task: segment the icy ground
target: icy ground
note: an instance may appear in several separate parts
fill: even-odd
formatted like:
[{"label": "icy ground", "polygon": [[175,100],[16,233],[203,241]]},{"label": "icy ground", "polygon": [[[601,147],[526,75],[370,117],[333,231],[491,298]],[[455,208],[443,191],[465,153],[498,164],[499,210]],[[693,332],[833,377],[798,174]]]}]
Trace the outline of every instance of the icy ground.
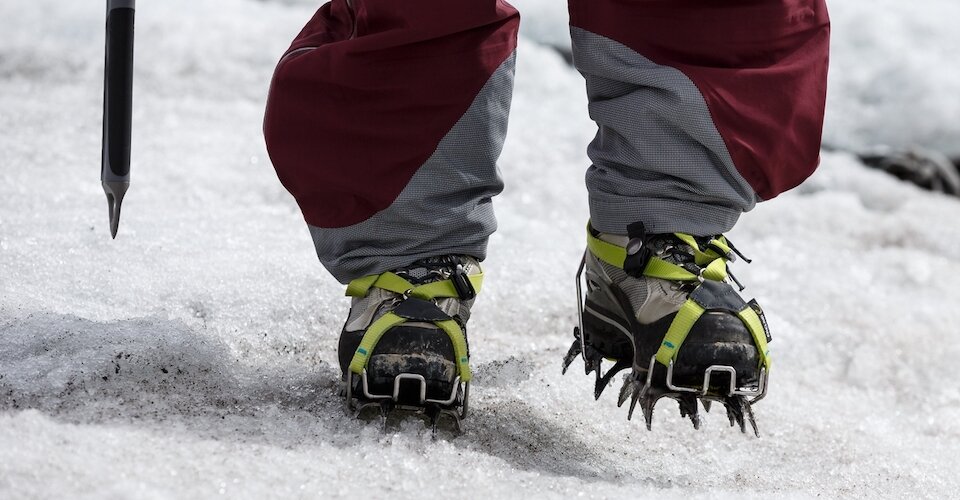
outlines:
[{"label": "icy ground", "polygon": [[[506,496],[511,497],[953,497],[960,487],[960,383],[956,377],[960,340],[956,317],[960,294],[960,202],[914,189],[863,167],[847,154],[827,154],[822,169],[806,185],[746,215],[731,236],[756,262],[735,271],[766,307],[774,334],[775,369],[770,396],[756,407],[763,437],[757,440],[729,429],[722,414],[708,415],[699,433],[679,418],[673,402],[662,402],[651,433],[626,418],[610,393],[594,403],[589,378],[558,373],[575,317],[573,274],[583,242],[585,144],[591,136],[580,79],[551,48],[564,30],[562,1],[525,1],[530,29],[521,45],[514,113],[502,167],[509,189],[497,200],[502,228],[492,240],[488,283],[471,324],[476,377],[472,415],[462,436],[435,439],[415,421],[381,434],[376,425],[345,419],[336,391],[335,344],[346,305],[340,286],[319,267],[297,209],[272,172],[259,135],[263,103],[273,64],[316,5],[245,0],[140,2],[138,30],[134,185],[126,200],[119,239],[111,241],[99,182],[103,2],[2,1],[0,9],[0,498],[308,498],[321,496],[385,498]],[[871,142],[958,143],[957,31],[950,23],[960,9],[947,1],[842,0],[833,5],[836,35],[828,142],[853,147]]]}]

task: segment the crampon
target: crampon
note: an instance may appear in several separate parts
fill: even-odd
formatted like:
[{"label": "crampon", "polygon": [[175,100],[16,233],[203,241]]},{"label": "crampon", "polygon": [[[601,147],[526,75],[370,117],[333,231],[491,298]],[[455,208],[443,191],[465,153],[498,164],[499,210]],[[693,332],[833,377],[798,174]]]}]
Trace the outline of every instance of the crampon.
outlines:
[{"label": "crampon", "polygon": [[355,280],[348,286],[347,293],[354,301],[340,340],[339,353],[343,379],[343,393],[348,413],[358,418],[379,417],[385,429],[390,416],[416,416],[424,419],[434,432],[450,423],[455,433],[461,432],[461,422],[467,416],[471,374],[466,329],[470,308],[481,287],[483,276],[476,261],[470,257],[446,256],[420,261],[407,268]]},{"label": "crampon", "polygon": [[[574,328],[574,341],[563,361],[563,373],[567,371],[577,357],[583,357],[586,375],[595,374],[594,396],[598,399],[618,374],[629,369],[619,393],[618,406],[629,403],[628,420],[640,408],[648,429],[652,428],[654,408],[659,400],[667,398],[678,401],[681,417],[688,418],[697,430],[701,427],[700,405],[709,413],[714,403],[723,404],[731,425],[746,433],[748,426],[760,437],[752,406],[766,396],[769,371],[769,332],[762,311],[756,301],[745,302],[730,283],[738,283],[726,265],[741,255],[724,236],[697,238],[683,234],[647,235],[641,223],[630,225],[630,236],[622,246],[605,240],[593,228],[588,228],[588,248],[577,272],[578,313],[579,325]],[[614,364],[604,372],[604,362]]]}]

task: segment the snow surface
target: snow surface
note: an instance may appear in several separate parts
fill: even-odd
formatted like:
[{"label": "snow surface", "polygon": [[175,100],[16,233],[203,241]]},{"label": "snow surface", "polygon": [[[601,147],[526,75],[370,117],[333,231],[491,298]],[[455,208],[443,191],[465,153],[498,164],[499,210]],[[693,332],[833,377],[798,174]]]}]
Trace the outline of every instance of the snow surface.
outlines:
[{"label": "snow surface", "polygon": [[[960,332],[954,318],[960,298],[960,202],[928,194],[863,167],[849,154],[827,153],[823,167],[806,185],[746,215],[731,236],[756,262],[735,271],[765,306],[774,333],[775,369],[770,396],[756,407],[763,438],[748,438],[728,428],[722,414],[707,415],[703,430],[694,432],[668,401],[658,408],[652,433],[626,418],[610,393],[594,403],[590,378],[558,372],[575,317],[573,275],[582,247],[586,205],[581,179],[593,126],[587,121],[581,80],[552,48],[566,31],[562,2],[526,0],[528,29],[521,44],[514,114],[501,166],[509,187],[497,202],[501,223],[486,266],[490,279],[471,325],[477,379],[465,434],[435,438],[413,420],[382,434],[377,425],[346,419],[336,393],[335,338],[347,309],[341,287],[319,267],[296,206],[272,173],[260,136],[262,109],[272,66],[316,5],[300,1],[209,0],[142,2],[139,11],[133,181],[118,240],[110,241],[104,197],[99,185],[103,4],[38,0],[26,4],[4,0],[0,5],[0,293],[0,498],[256,498],[481,496],[714,498],[721,497],[952,497],[960,487],[960,384],[953,376],[960,353]],[[845,0],[834,4],[835,47],[828,140],[836,146],[895,141],[955,145],[957,106],[955,3],[940,1]]]}]

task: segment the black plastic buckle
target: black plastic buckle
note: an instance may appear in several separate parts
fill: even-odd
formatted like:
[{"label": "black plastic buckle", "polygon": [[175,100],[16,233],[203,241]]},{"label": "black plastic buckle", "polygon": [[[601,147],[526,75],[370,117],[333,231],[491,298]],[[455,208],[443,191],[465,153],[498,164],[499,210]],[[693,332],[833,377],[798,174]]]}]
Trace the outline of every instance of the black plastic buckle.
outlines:
[{"label": "black plastic buckle", "polygon": [[642,276],[648,264],[653,256],[653,252],[647,245],[647,235],[645,227],[642,222],[637,222],[629,225],[627,229],[629,240],[626,247],[626,256],[623,267],[624,271],[630,276],[638,278]]},{"label": "black plastic buckle", "polygon": [[457,293],[460,299],[465,301],[474,299],[477,295],[477,293],[462,264],[457,264],[456,268],[450,278]]}]

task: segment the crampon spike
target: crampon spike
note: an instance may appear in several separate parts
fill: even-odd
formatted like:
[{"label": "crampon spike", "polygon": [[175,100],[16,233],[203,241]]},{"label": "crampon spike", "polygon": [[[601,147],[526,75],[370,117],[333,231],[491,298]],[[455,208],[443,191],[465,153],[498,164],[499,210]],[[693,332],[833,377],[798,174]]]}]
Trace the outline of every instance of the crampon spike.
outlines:
[{"label": "crampon spike", "polygon": [[594,351],[588,347],[584,355],[584,364],[585,374],[588,375],[594,372],[598,372],[598,377],[601,368],[602,358]]},{"label": "crampon spike", "polygon": [[444,414],[450,417],[452,422],[454,426],[454,430],[459,436],[463,431],[461,417],[454,412],[449,413],[445,412]]},{"label": "crampon spike", "polygon": [[742,433],[746,433],[746,415],[748,412],[752,412],[745,397],[741,396],[729,396],[723,401],[726,408],[731,427],[739,426]]},{"label": "crampon spike", "polygon": [[637,382],[633,375],[628,375],[630,376],[625,377],[624,381],[619,393],[618,402],[618,407],[622,407],[623,405],[629,398],[634,389],[634,386]]},{"label": "crampon spike", "polygon": [[435,409],[428,409],[425,413],[428,419],[432,437],[436,438],[438,434],[439,423],[440,417],[440,412]]},{"label": "crampon spike", "polygon": [[701,419],[699,415],[699,411],[698,398],[692,394],[684,394],[677,397],[679,405],[681,417],[689,418],[696,430],[699,430],[701,426]]},{"label": "crampon spike", "polygon": [[575,360],[575,359],[581,355],[582,351],[581,345],[579,340],[575,340],[568,351],[563,360],[562,373],[565,375],[571,365]]},{"label": "crampon spike", "polygon": [[640,385],[636,383],[632,390],[631,402],[628,413],[628,421],[631,420],[639,399],[641,398],[641,393],[647,392],[643,390],[645,387],[638,386]]},{"label": "crampon spike", "polygon": [[712,401],[708,400],[701,400],[701,402],[705,412],[709,413],[711,411],[712,405]]},{"label": "crampon spike", "polygon": [[381,431],[386,434],[387,430],[387,426],[388,418],[389,414],[392,409],[392,405],[388,401],[384,401],[380,403],[380,415]]},{"label": "crampon spike", "polygon": [[451,422],[454,433],[458,435],[462,433],[462,425],[460,415],[456,411],[433,406],[425,408],[424,413],[428,420],[431,433],[433,439],[438,439],[440,431],[443,427],[442,422],[446,419]]},{"label": "crampon spike", "polygon": [[604,386],[603,378],[602,373],[602,362],[598,362],[598,367],[595,372],[595,383],[594,394],[595,400],[598,400],[603,390]]},{"label": "crampon spike", "polygon": [[760,435],[758,427],[752,408],[752,404],[748,402],[745,402],[746,416],[750,423],[756,437],[759,439]]},{"label": "crampon spike", "polygon": [[734,427],[738,421],[737,410],[730,401],[724,400],[723,404],[726,410],[727,416],[729,421],[730,427]]},{"label": "crampon spike", "polygon": [[745,398],[737,397],[737,400],[740,406],[739,411],[740,420],[738,421],[740,428],[741,432],[745,434],[746,432],[746,421],[745,417],[746,411],[746,402]]},{"label": "crampon spike", "polygon": [[659,397],[651,395],[649,392],[642,398],[641,405],[646,425],[648,431],[652,430],[652,422],[654,409]]},{"label": "crampon spike", "polygon": [[615,375],[626,369],[631,367],[631,363],[623,360],[618,360],[615,365],[608,370],[606,374],[601,377],[600,374],[600,370],[597,371],[597,377],[595,385],[595,399],[599,399],[604,390],[610,383]]}]

